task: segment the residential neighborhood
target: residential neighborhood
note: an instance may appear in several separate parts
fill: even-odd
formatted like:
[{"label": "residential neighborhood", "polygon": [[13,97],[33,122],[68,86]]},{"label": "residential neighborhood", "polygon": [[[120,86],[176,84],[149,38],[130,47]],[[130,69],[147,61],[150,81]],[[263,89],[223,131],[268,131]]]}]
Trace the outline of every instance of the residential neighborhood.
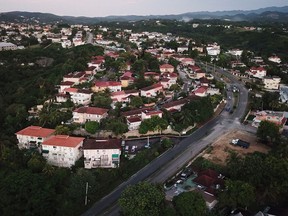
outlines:
[{"label": "residential neighborhood", "polygon": [[[204,19],[180,20],[150,18],[131,21],[119,20],[92,24],[82,17],[79,22],[40,22],[36,15],[21,22],[4,20],[0,17],[0,69],[3,73],[0,98],[1,154],[3,197],[8,197],[2,206],[13,206],[0,211],[0,215],[7,215],[15,209],[15,214],[40,215],[69,215],[117,215],[150,215],[195,215],[190,212],[200,211],[196,215],[250,216],[271,215],[281,216],[286,214],[271,214],[275,209],[285,212],[287,199],[286,172],[288,165],[286,151],[288,132],[288,87],[287,26],[286,22],[274,24],[269,23],[231,21],[228,16],[223,20]],[[17,210],[14,203],[28,202],[31,195],[35,203],[28,203],[30,212],[23,206]],[[135,203],[139,196],[144,208]]]}]

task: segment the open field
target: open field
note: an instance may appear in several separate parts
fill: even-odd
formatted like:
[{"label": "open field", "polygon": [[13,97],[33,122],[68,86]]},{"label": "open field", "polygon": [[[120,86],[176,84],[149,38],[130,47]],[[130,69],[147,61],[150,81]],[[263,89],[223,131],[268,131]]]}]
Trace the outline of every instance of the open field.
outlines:
[{"label": "open field", "polygon": [[[243,156],[247,154],[252,153],[258,151],[258,152],[267,153],[270,149],[271,148],[258,142],[257,139],[256,135],[245,131],[236,131],[236,130],[227,133],[218,138],[212,145],[205,150],[202,156],[206,159],[207,159],[214,163],[221,165],[225,165],[227,159],[230,153],[231,152],[235,152]],[[231,144],[230,143],[232,139],[240,139],[246,141],[250,143],[250,147],[247,149],[242,148],[238,146],[235,146]]]}]

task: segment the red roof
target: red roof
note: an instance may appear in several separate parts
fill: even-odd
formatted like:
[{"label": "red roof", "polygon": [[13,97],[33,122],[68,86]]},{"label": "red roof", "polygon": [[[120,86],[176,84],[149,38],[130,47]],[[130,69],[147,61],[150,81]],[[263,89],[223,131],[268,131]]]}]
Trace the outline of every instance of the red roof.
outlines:
[{"label": "red roof", "polygon": [[78,92],[78,89],[76,88],[66,88],[65,87],[64,92],[70,92],[74,93]]},{"label": "red roof", "polygon": [[213,185],[215,180],[212,178],[206,175],[202,175],[197,177],[192,181],[202,186],[204,186],[208,188],[212,186]]},{"label": "red roof", "polygon": [[77,137],[72,137],[65,135],[57,135],[50,138],[45,141],[44,141],[42,145],[59,146],[66,147],[70,147],[74,148],[78,146],[84,139],[85,138]]},{"label": "red roof", "polygon": [[202,94],[206,92],[207,91],[207,87],[206,86],[202,86],[200,87],[193,92],[196,94]]},{"label": "red roof", "polygon": [[164,64],[160,66],[160,69],[164,68],[162,69],[168,69],[173,68],[174,70],[174,66],[169,64]]},{"label": "red roof", "polygon": [[95,86],[99,87],[103,87],[116,86],[121,86],[121,82],[111,81],[96,81],[95,84]]},{"label": "red roof", "polygon": [[66,82],[61,82],[60,85],[65,86],[71,86],[75,83],[70,81],[64,81]]},{"label": "red roof", "polygon": [[141,122],[141,118],[139,117],[129,117],[131,118],[127,118],[127,122],[131,123],[140,122]]},{"label": "red roof", "polygon": [[44,128],[37,126],[31,126],[27,127],[15,133],[18,135],[22,135],[36,137],[47,137],[53,134],[56,131],[53,129]]},{"label": "red roof", "polygon": [[106,109],[95,107],[81,107],[77,109],[72,112],[83,113],[92,114],[99,115],[103,115],[108,112],[108,109]]},{"label": "red roof", "polygon": [[154,85],[150,86],[140,89],[143,91],[148,91],[154,89],[156,89],[164,86],[161,85],[161,83],[155,83],[157,84],[152,84]]},{"label": "red roof", "polygon": [[218,178],[219,175],[218,172],[215,171],[211,169],[206,169],[208,170],[205,170],[199,173],[199,175],[205,175],[215,179]]}]

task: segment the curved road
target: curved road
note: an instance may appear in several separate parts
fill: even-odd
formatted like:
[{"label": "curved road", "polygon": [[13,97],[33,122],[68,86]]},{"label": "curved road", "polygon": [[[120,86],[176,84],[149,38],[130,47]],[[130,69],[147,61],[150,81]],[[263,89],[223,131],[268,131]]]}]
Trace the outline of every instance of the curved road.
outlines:
[{"label": "curved road", "polygon": [[248,91],[236,78],[226,71],[219,70],[219,72],[229,78],[232,84],[239,88],[239,94],[238,105],[232,115],[224,111],[218,116],[211,120],[193,133],[173,148],[170,149],[133,175],[125,182],[120,185],[116,189],[96,203],[88,210],[82,216],[107,215],[119,215],[119,208],[117,204],[117,201],[121,194],[121,193],[128,185],[135,184],[141,181],[147,180],[156,183],[162,183],[174,174],[194,157],[200,153],[205,148],[220,136],[232,129],[241,128],[241,124],[239,120],[244,116],[248,100]]}]

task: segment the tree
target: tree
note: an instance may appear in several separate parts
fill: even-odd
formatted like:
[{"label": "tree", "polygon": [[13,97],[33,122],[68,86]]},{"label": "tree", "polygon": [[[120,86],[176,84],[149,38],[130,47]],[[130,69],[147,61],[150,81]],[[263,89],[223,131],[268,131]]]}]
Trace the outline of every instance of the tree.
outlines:
[{"label": "tree", "polygon": [[71,132],[70,128],[64,125],[58,125],[55,129],[55,134],[58,135],[70,135],[71,133]]},{"label": "tree", "polygon": [[85,123],[85,129],[88,133],[93,134],[95,134],[99,128],[100,124],[98,122],[94,121],[89,121]]},{"label": "tree", "polygon": [[103,108],[109,108],[107,109],[111,108],[112,99],[111,98],[109,95],[110,94],[102,93],[97,93],[93,98],[93,104],[98,107]]},{"label": "tree", "polygon": [[46,163],[45,159],[40,155],[38,154],[40,153],[33,153],[32,156],[28,162],[27,165],[30,170],[32,170],[32,172],[36,172],[34,173],[40,172],[42,171]]},{"label": "tree", "polygon": [[154,216],[160,215],[160,208],[163,205],[165,197],[164,192],[161,185],[156,185],[146,182],[142,182],[135,185],[128,186],[123,192],[118,202],[124,214],[128,216],[145,216],[149,215]]},{"label": "tree", "polygon": [[221,206],[227,206],[233,208],[240,207],[244,208],[248,207],[253,204],[253,202],[255,199],[255,188],[250,184],[242,181],[236,180],[237,181],[230,180],[225,181],[226,186],[226,190],[225,190],[220,194],[219,198]]},{"label": "tree", "polygon": [[132,97],[130,101],[130,106],[139,108],[139,107],[143,106],[143,101],[141,97],[137,96],[133,97]]},{"label": "tree", "polygon": [[173,143],[173,141],[169,138],[164,138],[163,140],[162,138],[161,145],[164,149],[168,149],[168,148],[172,147]]},{"label": "tree", "polygon": [[278,141],[279,141],[279,135],[280,137],[279,129],[280,129],[278,125],[274,124],[273,122],[265,121],[261,121],[257,130],[257,137],[261,139],[262,141],[266,143],[270,142],[274,144]]},{"label": "tree", "polygon": [[201,195],[201,194],[193,192],[184,192],[179,195],[173,198],[173,203],[179,215],[184,216],[205,216],[207,211],[207,209],[205,201]]}]

